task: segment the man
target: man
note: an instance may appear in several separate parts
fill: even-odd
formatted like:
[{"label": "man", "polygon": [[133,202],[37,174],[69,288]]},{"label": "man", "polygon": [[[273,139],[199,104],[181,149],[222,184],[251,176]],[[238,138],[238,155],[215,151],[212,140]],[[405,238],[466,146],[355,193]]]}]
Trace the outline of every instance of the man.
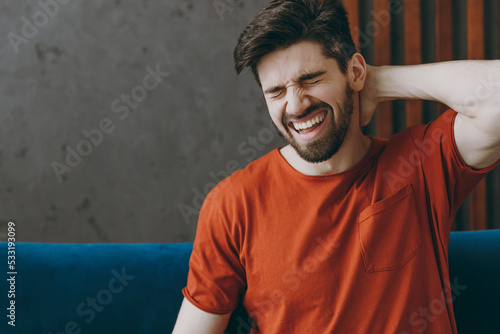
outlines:
[{"label": "man", "polygon": [[[263,91],[270,115],[279,132],[289,145],[274,150],[218,184],[206,198],[200,216],[183,303],[173,333],[223,333],[231,313],[240,301],[254,321],[251,333],[456,333],[452,302],[452,283],[449,279],[447,253],[449,236],[456,211],[478,181],[500,161],[500,61],[466,61],[402,67],[370,67],[354,48],[344,8],[336,1],[292,0],[272,0],[242,33],[235,51],[235,64],[238,74],[244,67],[250,67]],[[378,102],[399,98],[438,100],[452,108],[432,122],[407,129],[388,140],[364,136],[360,127],[369,123]]]}]

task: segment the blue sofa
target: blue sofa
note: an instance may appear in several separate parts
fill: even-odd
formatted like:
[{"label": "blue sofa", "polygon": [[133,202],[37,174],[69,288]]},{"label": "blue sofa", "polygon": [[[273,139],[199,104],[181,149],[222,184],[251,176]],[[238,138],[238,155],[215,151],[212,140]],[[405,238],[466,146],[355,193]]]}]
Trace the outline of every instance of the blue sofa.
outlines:
[{"label": "blue sofa", "polygon": [[[113,333],[149,333],[171,333],[183,297],[181,291],[186,281],[189,257],[192,250],[192,243],[162,244],[72,244],[16,243],[15,283],[7,273],[7,244],[3,241],[0,245],[1,272],[0,288],[1,316],[0,333],[44,334]],[[459,284],[467,286],[454,301],[454,306],[459,334],[475,333],[500,333],[500,230],[472,232],[452,232],[449,249],[451,281],[456,277]],[[233,313],[226,334],[249,333],[249,318],[242,307]],[[11,299],[15,301],[15,327],[8,324],[9,307]],[[15,297],[9,298],[10,289],[15,290]]]}]

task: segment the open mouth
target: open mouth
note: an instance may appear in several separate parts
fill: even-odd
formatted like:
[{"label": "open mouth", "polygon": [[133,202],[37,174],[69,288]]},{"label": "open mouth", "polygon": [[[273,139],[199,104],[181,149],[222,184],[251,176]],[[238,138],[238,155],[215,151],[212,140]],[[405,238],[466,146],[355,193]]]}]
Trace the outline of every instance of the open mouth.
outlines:
[{"label": "open mouth", "polygon": [[309,133],[313,131],[321,125],[326,117],[327,112],[326,111],[322,111],[322,112],[309,119],[300,121],[290,122],[289,125],[292,128],[299,134],[303,135]]}]

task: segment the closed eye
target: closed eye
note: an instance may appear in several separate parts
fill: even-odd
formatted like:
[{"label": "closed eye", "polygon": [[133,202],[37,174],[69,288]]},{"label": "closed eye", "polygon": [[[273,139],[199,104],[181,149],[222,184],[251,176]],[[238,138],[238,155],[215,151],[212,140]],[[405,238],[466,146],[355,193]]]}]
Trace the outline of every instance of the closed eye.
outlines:
[{"label": "closed eye", "polygon": [[278,91],[271,95],[270,96],[269,98],[272,99],[278,99],[283,93],[282,89],[281,91]]},{"label": "closed eye", "polygon": [[307,72],[302,75],[298,78],[298,82],[302,84],[308,85],[312,85],[317,83],[322,80],[325,76],[326,75],[326,71],[317,71],[311,73]]},{"label": "closed eye", "polygon": [[322,80],[321,79],[317,79],[317,80],[310,81],[308,82],[304,82],[305,85],[313,85],[318,83]]}]

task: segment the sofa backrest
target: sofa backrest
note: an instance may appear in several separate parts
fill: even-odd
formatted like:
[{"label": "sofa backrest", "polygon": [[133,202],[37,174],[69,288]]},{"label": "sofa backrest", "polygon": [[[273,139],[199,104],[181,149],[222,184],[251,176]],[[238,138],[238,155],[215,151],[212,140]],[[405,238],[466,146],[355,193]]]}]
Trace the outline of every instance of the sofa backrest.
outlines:
[{"label": "sofa backrest", "polygon": [[[5,264],[0,274],[0,308],[5,314],[1,316],[0,333],[74,334],[85,333],[99,334],[104,333],[169,333],[173,328],[182,299],[181,289],[186,285],[189,258],[193,243],[152,244],[70,244],[16,243],[15,248],[15,275],[7,275],[7,242],[0,244],[0,257]],[[500,333],[499,317],[500,309],[500,230],[475,232],[452,232],[449,249],[450,265],[450,286],[453,290],[455,314],[459,333]],[[232,315],[226,334],[236,334],[249,333],[251,320],[241,306]],[[8,325],[9,302],[15,300],[15,327]],[[8,291],[12,288],[16,296],[10,299]],[[15,276],[14,286],[7,280],[10,276]]]},{"label": "sofa backrest", "polygon": [[[16,243],[15,306],[15,329],[8,325],[4,313],[1,317],[0,333],[46,334],[75,333],[169,333],[173,327],[182,300],[181,289],[185,285],[188,269],[188,262],[192,247],[192,243],[168,244],[64,244]],[[10,301],[7,295],[9,288],[6,275],[7,269],[0,273],[1,309],[6,310]],[[0,246],[0,258],[7,260],[7,246],[4,242]]]}]

